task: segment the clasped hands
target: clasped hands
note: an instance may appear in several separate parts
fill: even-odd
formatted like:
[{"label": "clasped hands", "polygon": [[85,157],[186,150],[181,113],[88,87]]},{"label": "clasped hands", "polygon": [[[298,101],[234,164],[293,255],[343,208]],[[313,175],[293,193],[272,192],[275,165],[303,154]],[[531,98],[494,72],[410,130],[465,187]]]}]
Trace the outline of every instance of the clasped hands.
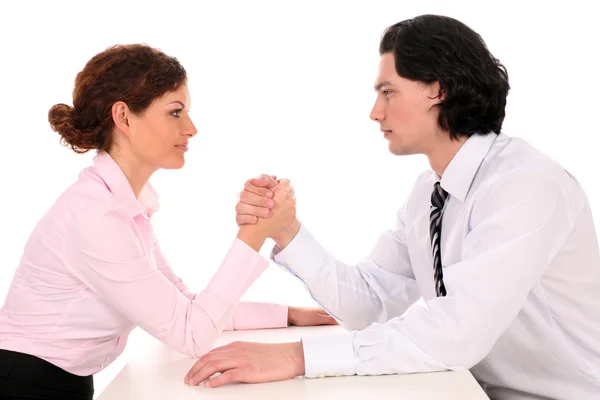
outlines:
[{"label": "clasped hands", "polygon": [[[215,387],[234,382],[257,383],[284,380],[305,374],[302,342],[270,344],[243,342],[235,342],[228,345],[216,348],[204,355],[197,361],[184,378],[186,384],[194,386],[204,381],[206,387]],[[267,238],[272,238],[281,249],[285,248],[297,234],[300,228],[300,223],[296,217],[296,202],[294,190],[288,179],[277,180],[277,176],[264,175],[248,180],[245,184],[236,206],[236,221],[240,228],[240,233],[245,230],[255,239],[257,235],[261,244]],[[308,308],[288,307],[288,324],[293,325],[308,326],[337,324],[336,320],[320,308]],[[216,372],[221,374],[211,378]]]},{"label": "clasped hands", "polygon": [[[236,206],[236,222],[240,227],[251,226],[276,242],[282,250],[295,237],[300,228],[300,223],[296,217],[296,202],[294,190],[288,179],[277,180],[277,176],[264,174],[259,177],[250,179],[245,183],[244,188],[240,193],[238,202]],[[288,314],[288,321],[290,325],[306,326],[338,324],[333,318],[320,308],[305,308],[289,307]]]},{"label": "clasped hands", "polygon": [[244,188],[240,193],[238,202],[236,206],[236,221],[241,230],[248,229],[262,239],[270,238],[274,240],[280,248],[285,247],[297,233],[300,227],[300,223],[296,216],[296,205],[295,192],[288,179],[277,180],[275,176],[263,174],[259,177],[250,179],[245,183]]}]

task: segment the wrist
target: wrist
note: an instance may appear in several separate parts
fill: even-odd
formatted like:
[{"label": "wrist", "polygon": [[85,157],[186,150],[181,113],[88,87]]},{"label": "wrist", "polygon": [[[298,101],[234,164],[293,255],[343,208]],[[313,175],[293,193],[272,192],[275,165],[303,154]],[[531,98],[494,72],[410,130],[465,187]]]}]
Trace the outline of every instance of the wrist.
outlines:
[{"label": "wrist", "polygon": [[293,345],[292,352],[292,360],[294,367],[294,376],[305,376],[305,363],[303,346],[302,341],[297,342],[291,344]]},{"label": "wrist", "polygon": [[300,220],[296,219],[293,223],[288,226],[280,231],[277,235],[273,235],[272,238],[280,249],[283,250],[295,237],[299,231],[301,226]]},{"label": "wrist", "polygon": [[267,237],[265,233],[260,229],[253,225],[244,225],[240,227],[237,236],[237,238],[245,243],[252,248],[257,252],[259,252]]},{"label": "wrist", "polygon": [[288,306],[288,312],[287,321],[288,325],[295,325],[294,320],[295,322],[295,311],[294,307],[290,306]]}]

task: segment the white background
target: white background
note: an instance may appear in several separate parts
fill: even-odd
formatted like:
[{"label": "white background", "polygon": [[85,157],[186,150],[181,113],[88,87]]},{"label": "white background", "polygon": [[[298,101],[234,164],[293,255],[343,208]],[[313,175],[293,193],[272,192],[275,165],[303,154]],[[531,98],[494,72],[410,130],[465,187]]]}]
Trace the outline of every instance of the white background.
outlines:
[{"label": "white background", "polygon": [[[184,170],[159,172],[151,179],[161,197],[161,211],[154,216],[155,230],[173,267],[191,288],[201,289],[218,267],[236,232],[233,206],[245,179],[264,172],[290,178],[297,192],[298,215],[324,245],[339,258],[352,263],[367,254],[381,232],[388,227],[419,172],[428,167],[424,156],[402,158],[391,156],[377,124],[368,119],[375,96],[372,88],[379,60],[378,45],[382,31],[392,23],[424,13],[444,14],[460,19],[481,34],[494,55],[507,66],[511,86],[503,132],[526,139],[562,163],[583,183],[595,213],[600,209],[600,193],[596,177],[598,129],[597,97],[600,92],[597,58],[600,37],[593,2],[506,2],[338,1],[272,1],[120,2],[103,0],[91,2],[41,1],[3,2],[0,8],[0,212],[0,300],[4,297],[30,231],[63,190],[75,180],[79,171],[91,163],[93,153],[80,156],[59,145],[59,135],[50,130],[46,115],[51,105],[61,102],[70,104],[74,78],[89,58],[113,44],[144,42],[178,58],[188,71],[192,104],[191,115],[199,131],[190,148]],[[301,284],[276,267],[269,268],[251,288],[243,299],[303,305],[315,304]],[[135,332],[123,356],[96,377],[96,390],[99,394],[141,344],[142,333]],[[262,250],[268,255],[271,242]]]}]

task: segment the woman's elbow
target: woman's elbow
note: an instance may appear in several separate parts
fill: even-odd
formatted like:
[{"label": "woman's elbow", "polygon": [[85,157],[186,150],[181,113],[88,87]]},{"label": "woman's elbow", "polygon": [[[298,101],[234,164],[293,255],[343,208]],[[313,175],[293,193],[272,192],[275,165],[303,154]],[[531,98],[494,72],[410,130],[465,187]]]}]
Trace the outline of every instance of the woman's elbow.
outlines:
[{"label": "woman's elbow", "polygon": [[169,345],[182,354],[191,357],[198,358],[212,350],[218,336],[217,330],[213,327],[204,327],[206,328],[196,331],[192,331],[186,335],[188,337],[182,342],[176,343],[172,343]]}]

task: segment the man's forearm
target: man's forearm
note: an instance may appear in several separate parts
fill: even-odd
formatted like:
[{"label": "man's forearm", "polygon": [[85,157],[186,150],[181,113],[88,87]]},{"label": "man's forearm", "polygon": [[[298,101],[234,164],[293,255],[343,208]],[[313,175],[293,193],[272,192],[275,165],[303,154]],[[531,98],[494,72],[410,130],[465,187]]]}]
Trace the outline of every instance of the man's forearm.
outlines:
[{"label": "man's forearm", "polygon": [[362,329],[374,322],[382,323],[401,314],[420,297],[420,291],[413,276],[407,249],[389,233],[384,234],[376,244],[368,257],[364,257],[355,265],[349,265],[337,259],[318,243],[306,228],[302,227],[297,233],[292,229],[287,229],[293,233],[293,241],[288,237],[279,237],[277,243],[280,251],[275,250],[273,254],[274,261],[282,266],[305,283],[313,298],[345,327],[353,329]]}]

